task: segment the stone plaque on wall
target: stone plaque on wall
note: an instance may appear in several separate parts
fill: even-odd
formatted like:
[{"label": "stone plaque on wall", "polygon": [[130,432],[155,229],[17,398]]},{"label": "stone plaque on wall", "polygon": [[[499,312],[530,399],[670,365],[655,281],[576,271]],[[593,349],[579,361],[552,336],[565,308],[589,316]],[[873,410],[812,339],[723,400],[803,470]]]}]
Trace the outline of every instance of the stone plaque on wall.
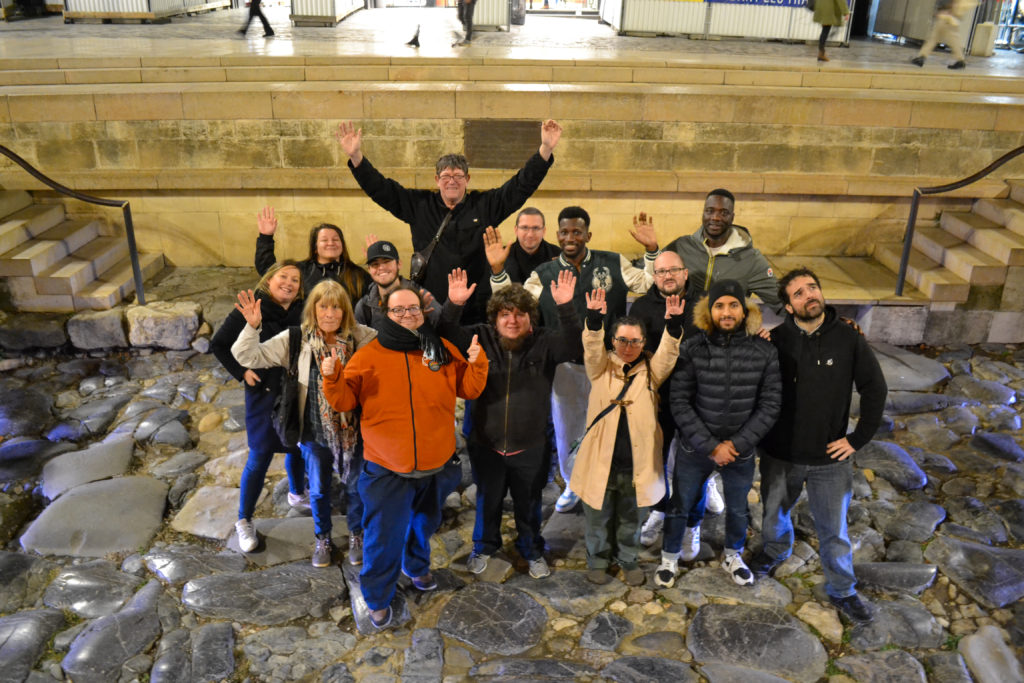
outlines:
[{"label": "stone plaque on wall", "polygon": [[521,167],[530,156],[538,149],[540,142],[540,120],[525,121],[480,119],[464,121],[464,140],[465,154],[471,167],[512,169]]}]

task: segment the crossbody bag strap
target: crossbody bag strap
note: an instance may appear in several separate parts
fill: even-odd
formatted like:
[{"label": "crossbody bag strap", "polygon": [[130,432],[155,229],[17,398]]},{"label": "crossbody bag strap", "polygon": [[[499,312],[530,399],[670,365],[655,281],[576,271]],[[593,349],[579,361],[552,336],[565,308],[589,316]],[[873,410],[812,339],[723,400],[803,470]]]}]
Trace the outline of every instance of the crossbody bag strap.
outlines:
[{"label": "crossbody bag strap", "polygon": [[622,389],[616,397],[617,398],[611,400],[607,406],[595,417],[585,431],[584,436],[593,428],[595,424],[610,412],[615,407],[619,405],[634,379],[637,375],[633,375],[627,376]]}]

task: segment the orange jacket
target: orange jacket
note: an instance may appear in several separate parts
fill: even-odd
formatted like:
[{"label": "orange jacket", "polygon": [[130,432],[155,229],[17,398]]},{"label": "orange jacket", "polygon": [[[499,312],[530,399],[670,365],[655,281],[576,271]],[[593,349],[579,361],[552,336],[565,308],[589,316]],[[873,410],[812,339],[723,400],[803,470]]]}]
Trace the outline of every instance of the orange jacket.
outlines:
[{"label": "orange jacket", "polygon": [[339,368],[332,377],[324,377],[324,395],[335,410],[346,411],[362,406],[361,425],[365,459],[397,473],[436,469],[444,465],[455,452],[454,410],[456,397],[475,399],[483,392],[488,372],[488,360],[483,350],[471,365],[448,340],[442,340],[453,359],[435,372],[424,365],[422,351],[396,351],[386,349],[375,339],[354,353],[344,369],[344,378]]}]

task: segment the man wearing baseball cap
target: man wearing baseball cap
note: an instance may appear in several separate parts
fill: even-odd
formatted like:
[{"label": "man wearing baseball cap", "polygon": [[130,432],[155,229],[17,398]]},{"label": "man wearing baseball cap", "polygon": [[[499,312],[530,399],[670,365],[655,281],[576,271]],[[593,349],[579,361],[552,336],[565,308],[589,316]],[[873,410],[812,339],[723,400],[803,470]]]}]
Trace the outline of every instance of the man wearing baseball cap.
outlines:
[{"label": "man wearing baseball cap", "polygon": [[355,304],[354,313],[357,322],[378,329],[381,321],[386,318],[386,311],[383,303],[391,292],[401,287],[417,289],[428,305],[424,313],[427,319],[432,325],[436,324],[440,314],[439,306],[431,305],[435,298],[425,289],[399,274],[401,263],[397,249],[390,241],[378,240],[367,247],[366,262],[372,281],[363,297]]}]

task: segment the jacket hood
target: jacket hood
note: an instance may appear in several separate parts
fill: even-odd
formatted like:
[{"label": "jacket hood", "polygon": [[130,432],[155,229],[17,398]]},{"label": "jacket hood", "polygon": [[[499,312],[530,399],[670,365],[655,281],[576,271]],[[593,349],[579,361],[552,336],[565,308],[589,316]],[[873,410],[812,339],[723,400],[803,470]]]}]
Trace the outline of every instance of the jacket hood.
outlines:
[{"label": "jacket hood", "polygon": [[[734,223],[731,227],[730,234],[726,243],[729,252],[753,247],[753,240],[748,229],[743,226]],[[702,252],[707,249],[704,242],[703,227],[700,227],[689,237]]]},{"label": "jacket hood", "polygon": [[[714,330],[708,303],[709,298],[706,294],[694,304],[693,313],[693,319],[696,327],[710,335]],[[747,298],[745,302],[746,312],[744,327],[748,335],[755,336],[762,326],[763,318],[759,307],[753,299]]]}]

